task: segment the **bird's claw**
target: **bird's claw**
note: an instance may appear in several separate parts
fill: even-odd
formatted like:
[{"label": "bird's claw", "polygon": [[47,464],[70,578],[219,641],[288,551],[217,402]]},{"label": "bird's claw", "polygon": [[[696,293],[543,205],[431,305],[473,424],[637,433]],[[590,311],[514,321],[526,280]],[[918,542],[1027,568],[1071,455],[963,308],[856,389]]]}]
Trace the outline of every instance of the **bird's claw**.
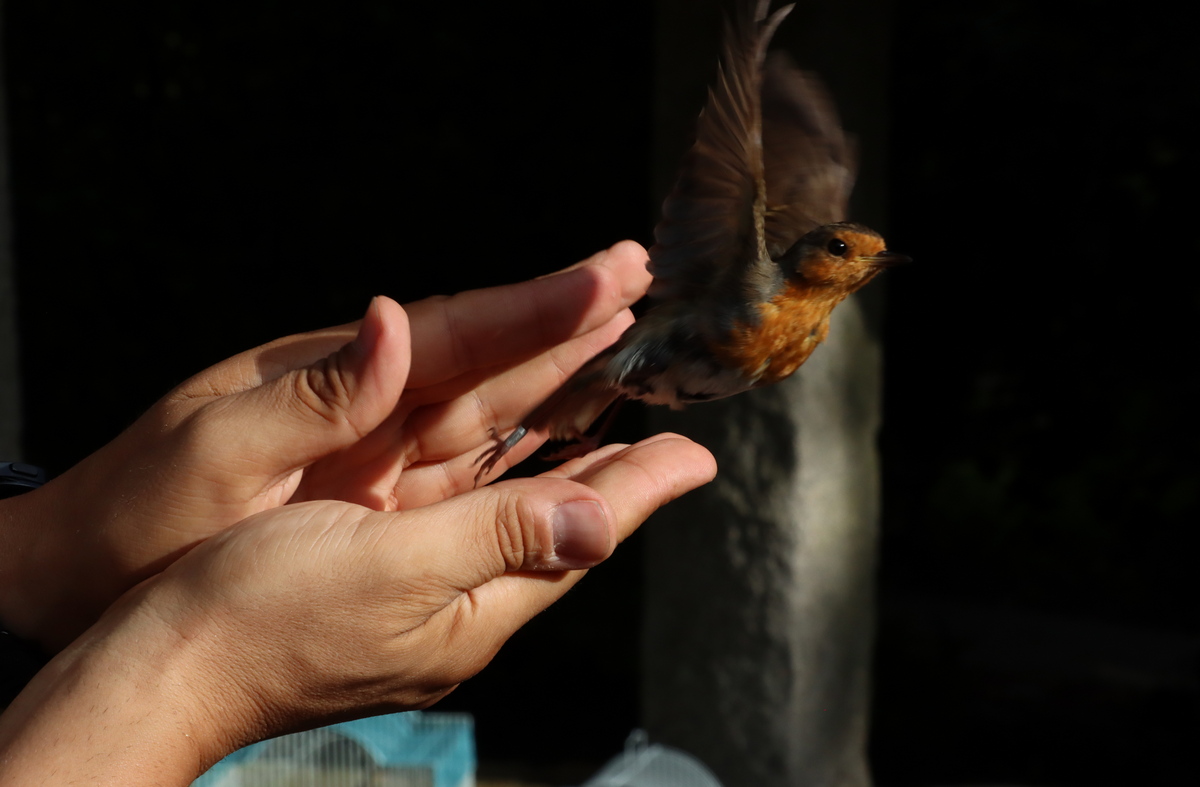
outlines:
[{"label": "bird's claw", "polygon": [[489,437],[494,443],[479,455],[472,464],[472,466],[483,464],[474,476],[474,487],[478,487],[483,477],[488,474],[507,452],[507,447],[498,430],[494,427],[488,427]]}]

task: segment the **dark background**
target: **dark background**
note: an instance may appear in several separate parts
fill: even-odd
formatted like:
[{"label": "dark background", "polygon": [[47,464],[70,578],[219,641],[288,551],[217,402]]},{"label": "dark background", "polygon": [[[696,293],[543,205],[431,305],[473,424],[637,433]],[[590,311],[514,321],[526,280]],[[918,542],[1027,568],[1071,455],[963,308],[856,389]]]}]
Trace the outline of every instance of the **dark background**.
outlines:
[{"label": "dark background", "polygon": [[[1200,71],[1193,31],[1161,0],[1130,5],[1036,0],[926,1],[894,5],[891,86],[890,244],[920,262],[885,276],[886,426],[881,439],[886,474],[872,762],[880,783],[1168,784],[1195,775],[1200,646],[1192,576],[1198,506],[1196,317],[1200,310],[1200,235],[1195,230]],[[210,363],[279,335],[354,319],[378,291],[404,300],[545,274],[626,236],[649,244],[660,194],[650,192],[655,5],[641,0],[442,4],[244,0],[240,3],[9,0],[3,5],[27,458],[59,472],[109,439],[169,388]],[[443,704],[475,712],[482,757],[601,761],[637,722],[637,540]],[[853,30],[832,32],[854,48]]]}]

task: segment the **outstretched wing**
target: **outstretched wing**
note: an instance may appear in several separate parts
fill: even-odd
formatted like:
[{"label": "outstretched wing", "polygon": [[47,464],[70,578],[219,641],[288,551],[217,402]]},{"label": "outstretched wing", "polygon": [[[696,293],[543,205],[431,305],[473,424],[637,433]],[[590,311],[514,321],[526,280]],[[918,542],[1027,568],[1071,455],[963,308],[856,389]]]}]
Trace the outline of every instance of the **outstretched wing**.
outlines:
[{"label": "outstretched wing", "polygon": [[854,147],[843,131],[833,103],[817,76],[799,71],[784,52],[773,52],[766,60],[763,70],[761,102],[763,155],[767,209],[765,225],[768,252],[772,258],[778,258],[804,234],[817,226],[845,220],[856,168]]},{"label": "outstretched wing", "polygon": [[685,155],[675,187],[663,204],[663,216],[655,230],[656,244],[650,249],[651,297],[661,299],[698,297],[713,290],[714,284],[736,290],[758,277],[772,278],[765,247],[762,220],[767,202],[762,143],[760,101],[765,50],[778,24],[792,10],[790,4],[767,17],[770,0],[742,0],[733,21],[726,20],[717,81],[698,120],[694,144]]}]

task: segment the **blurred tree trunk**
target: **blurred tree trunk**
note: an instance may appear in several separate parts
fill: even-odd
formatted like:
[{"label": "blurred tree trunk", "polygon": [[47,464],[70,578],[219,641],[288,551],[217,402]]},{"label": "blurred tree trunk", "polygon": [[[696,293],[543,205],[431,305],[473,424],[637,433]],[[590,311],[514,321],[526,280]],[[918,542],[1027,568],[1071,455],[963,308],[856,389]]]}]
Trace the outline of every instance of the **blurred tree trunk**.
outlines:
[{"label": "blurred tree trunk", "polygon": [[[791,380],[771,388],[675,413],[651,409],[652,426],[690,435],[715,452],[720,468],[717,481],[671,506],[645,531],[647,596],[643,637],[643,719],[652,740],[685,749],[711,766],[726,787],[860,787],[871,783],[866,754],[880,470],[875,442],[881,415],[880,293],[878,284],[841,305],[834,313],[829,339]],[[887,2],[825,0],[800,4],[780,28],[775,45],[790,50],[801,67],[818,71],[832,90],[847,128],[860,139],[860,173],[852,216],[883,230],[888,11]],[[668,191],[683,145],[715,70],[720,13],[714,0],[658,0],[656,112],[656,182],[660,196]]]},{"label": "blurred tree trunk", "polygon": [[0,461],[21,459],[20,443],[19,370],[16,331],[16,302],[14,280],[12,216],[10,196],[7,139],[7,97],[3,70],[4,8],[0,1]]}]

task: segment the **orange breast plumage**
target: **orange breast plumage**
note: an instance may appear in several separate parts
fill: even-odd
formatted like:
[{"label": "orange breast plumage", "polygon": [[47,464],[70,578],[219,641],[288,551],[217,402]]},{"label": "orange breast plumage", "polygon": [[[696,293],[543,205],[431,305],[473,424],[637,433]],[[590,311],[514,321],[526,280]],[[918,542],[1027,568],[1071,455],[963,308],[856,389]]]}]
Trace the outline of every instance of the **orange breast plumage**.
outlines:
[{"label": "orange breast plumage", "polygon": [[780,293],[770,300],[757,306],[760,318],[757,324],[737,324],[727,342],[713,346],[712,350],[722,362],[737,369],[757,387],[778,382],[792,375],[807,359],[828,334],[830,312],[842,298],[833,296],[789,281]]}]

